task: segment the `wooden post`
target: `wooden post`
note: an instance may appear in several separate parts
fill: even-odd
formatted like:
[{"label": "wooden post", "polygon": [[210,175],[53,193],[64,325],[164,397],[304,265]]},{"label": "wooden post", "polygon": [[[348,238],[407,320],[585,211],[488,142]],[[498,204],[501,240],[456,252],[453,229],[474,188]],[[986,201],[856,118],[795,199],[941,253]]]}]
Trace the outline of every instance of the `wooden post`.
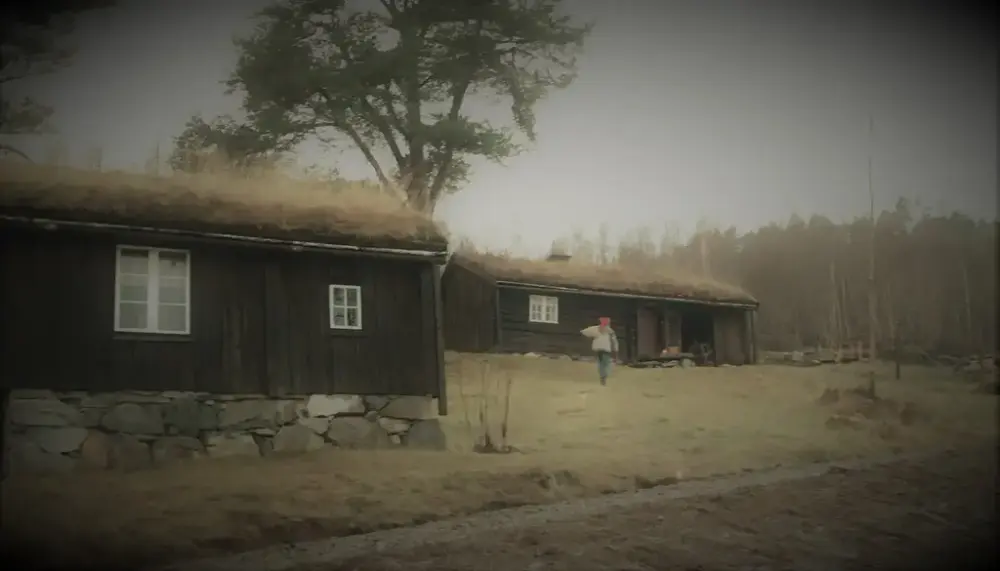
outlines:
[{"label": "wooden post", "polygon": [[5,387],[0,389],[0,481],[4,481],[7,477],[10,469],[9,462],[9,453],[6,440],[7,426],[7,414],[10,397],[11,389]]},{"label": "wooden post", "polygon": [[502,334],[503,330],[501,318],[502,317],[501,306],[500,287],[494,283],[494,329],[495,333],[494,346],[494,352],[501,352],[503,345],[503,339]]},{"label": "wooden post", "polygon": [[981,348],[983,344],[973,338],[973,316],[967,263],[963,263],[962,271],[964,300],[965,318],[966,326],[965,328],[966,340],[963,346],[971,348],[972,347]]},{"label": "wooden post", "polygon": [[[846,278],[840,278],[840,298],[839,302],[841,323],[843,327],[843,338],[845,344],[849,344],[853,337],[850,319],[846,312],[848,298],[847,293],[847,285]],[[857,356],[860,360],[860,355]]]},{"label": "wooden post", "polygon": [[899,337],[899,323],[897,322],[894,327],[894,339],[895,373],[895,380],[901,380],[901,345]]},{"label": "wooden post", "polygon": [[830,325],[832,332],[830,336],[834,351],[834,359],[835,363],[841,363],[843,354],[842,348],[844,340],[842,322],[842,310],[840,306],[840,295],[838,283],[836,277],[836,261],[834,257],[830,264],[830,280],[832,291],[832,295],[831,320]]},{"label": "wooden post", "polygon": [[447,387],[445,369],[443,323],[443,306],[441,288],[441,274],[433,264],[431,268],[432,285],[431,290],[434,309],[435,353],[438,394],[438,416],[447,416],[448,410]]},{"label": "wooden post", "polygon": [[743,336],[742,349],[743,355],[742,364],[748,364],[752,363],[751,352],[752,348],[751,339],[751,310],[745,310],[743,313],[743,325],[742,338]]}]

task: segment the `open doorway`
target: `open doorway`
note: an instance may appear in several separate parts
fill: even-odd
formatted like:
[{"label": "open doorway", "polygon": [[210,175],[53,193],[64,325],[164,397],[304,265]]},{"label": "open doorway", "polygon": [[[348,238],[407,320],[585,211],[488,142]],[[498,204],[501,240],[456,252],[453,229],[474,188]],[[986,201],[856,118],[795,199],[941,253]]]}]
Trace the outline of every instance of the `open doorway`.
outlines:
[{"label": "open doorway", "polygon": [[[680,318],[681,340],[682,351],[700,356],[704,355],[704,347],[712,348],[714,344],[714,332],[713,313],[706,307],[695,305],[689,305],[677,310]],[[714,351],[708,357],[709,362],[714,362]]]}]

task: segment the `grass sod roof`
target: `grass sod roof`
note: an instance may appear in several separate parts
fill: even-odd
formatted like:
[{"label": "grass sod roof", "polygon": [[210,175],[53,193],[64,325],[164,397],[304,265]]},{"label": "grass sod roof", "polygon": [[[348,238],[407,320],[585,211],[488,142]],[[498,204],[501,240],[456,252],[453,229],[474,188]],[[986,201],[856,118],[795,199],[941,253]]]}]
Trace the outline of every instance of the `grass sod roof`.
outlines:
[{"label": "grass sod roof", "polygon": [[756,305],[758,301],[743,288],[682,270],[673,271],[631,268],[615,265],[604,266],[595,264],[513,258],[490,254],[457,252],[453,259],[474,266],[496,279],[502,281],[521,282],[526,284],[572,288],[612,293],[689,299],[694,301]]},{"label": "grass sod roof", "polygon": [[277,239],[292,239],[335,244],[382,245],[407,249],[443,250],[448,242],[443,230],[427,217],[403,205],[399,200],[364,183],[332,183],[328,181],[304,180],[268,173],[248,178],[216,174],[155,176],[122,172],[92,171],[73,168],[41,166],[20,162],[0,161],[0,212],[87,222],[145,225],[177,230],[225,233]]}]

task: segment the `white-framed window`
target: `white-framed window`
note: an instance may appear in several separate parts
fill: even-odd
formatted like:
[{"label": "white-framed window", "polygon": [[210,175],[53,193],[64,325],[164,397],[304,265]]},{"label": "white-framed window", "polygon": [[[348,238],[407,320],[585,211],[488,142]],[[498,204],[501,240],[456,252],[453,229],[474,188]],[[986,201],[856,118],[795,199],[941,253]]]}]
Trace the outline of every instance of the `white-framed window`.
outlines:
[{"label": "white-framed window", "polygon": [[558,324],[558,298],[550,296],[531,295],[529,299],[529,322],[542,323]]},{"label": "white-framed window", "polygon": [[126,246],[118,246],[116,253],[115,299],[115,331],[122,332],[185,335],[190,333],[190,252],[181,250]]},{"label": "white-framed window", "polygon": [[330,329],[362,330],[362,303],[360,286],[348,285],[329,285]]}]

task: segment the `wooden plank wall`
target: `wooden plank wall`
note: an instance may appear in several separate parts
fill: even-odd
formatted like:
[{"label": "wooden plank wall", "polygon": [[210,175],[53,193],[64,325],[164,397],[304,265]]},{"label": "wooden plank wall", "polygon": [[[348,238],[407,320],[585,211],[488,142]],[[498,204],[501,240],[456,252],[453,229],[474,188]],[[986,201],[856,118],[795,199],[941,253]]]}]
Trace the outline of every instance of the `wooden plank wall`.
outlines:
[{"label": "wooden plank wall", "polygon": [[[64,390],[191,390],[218,393],[266,393],[274,395],[321,393],[399,394],[437,395],[438,360],[426,339],[433,326],[433,297],[428,298],[422,276],[434,267],[429,263],[301,253],[84,234],[4,230],[0,235],[0,362],[4,386]],[[185,247],[191,251],[192,332],[187,336],[139,336],[113,332],[115,245]],[[340,332],[328,328],[328,285],[332,283],[363,286],[363,331]]]},{"label": "wooden plank wall", "polygon": [[487,352],[497,349],[496,312],[496,298],[497,290],[495,282],[454,261],[447,266],[442,278],[442,295],[445,348],[452,351],[471,352]]},{"label": "wooden plank wall", "polygon": [[745,346],[745,310],[739,309],[719,308],[714,310],[714,341],[717,364],[742,365],[748,363]]},{"label": "wooden plank wall", "polygon": [[499,297],[502,328],[502,350],[506,352],[538,352],[574,355],[589,355],[591,341],[580,334],[580,330],[588,326],[597,324],[600,317],[611,317],[612,326],[619,338],[621,358],[627,360],[634,358],[636,343],[636,304],[633,299],[565,293],[554,294],[537,291],[537,295],[553,295],[559,299],[559,324],[529,323],[529,297],[533,292],[523,289],[501,288]]}]

